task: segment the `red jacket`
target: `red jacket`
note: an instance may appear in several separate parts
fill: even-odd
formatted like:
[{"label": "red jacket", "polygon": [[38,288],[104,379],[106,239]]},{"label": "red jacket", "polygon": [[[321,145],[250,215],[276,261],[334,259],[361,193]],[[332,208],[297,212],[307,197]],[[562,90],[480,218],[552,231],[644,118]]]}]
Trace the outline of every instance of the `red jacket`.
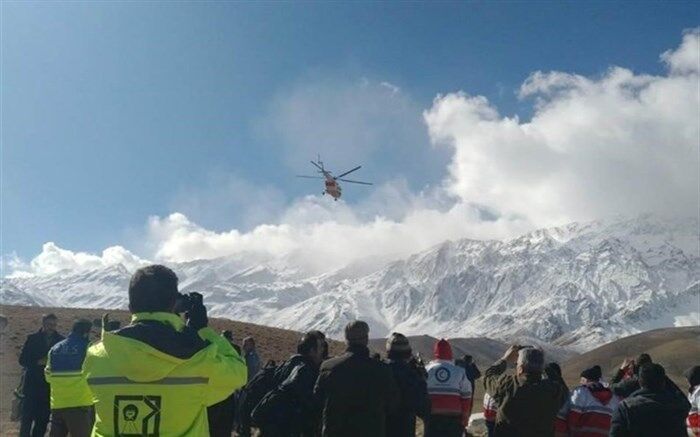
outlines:
[{"label": "red jacket", "polygon": [[496,419],[498,406],[493,399],[488,393],[484,393],[483,404],[484,416],[485,422],[494,422],[495,424]]},{"label": "red jacket", "polygon": [[452,352],[449,343],[443,339],[438,342],[435,347],[435,355],[437,359],[429,363],[425,368],[428,374],[427,387],[431,402],[431,414],[438,415],[459,416],[466,427],[471,414],[472,404],[472,387],[463,368],[454,364],[452,360]]},{"label": "red jacket", "polygon": [[611,426],[611,418],[621,400],[609,389],[598,383],[589,383],[575,388],[572,392],[570,397],[558,414],[555,426],[557,437],[607,437]]}]

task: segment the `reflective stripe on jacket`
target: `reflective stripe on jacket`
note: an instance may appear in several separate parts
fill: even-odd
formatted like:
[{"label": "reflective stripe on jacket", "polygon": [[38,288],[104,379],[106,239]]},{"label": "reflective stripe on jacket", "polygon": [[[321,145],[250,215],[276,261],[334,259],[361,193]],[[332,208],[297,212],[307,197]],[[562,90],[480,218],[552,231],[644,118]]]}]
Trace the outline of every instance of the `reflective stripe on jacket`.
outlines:
[{"label": "reflective stripe on jacket", "polygon": [[462,422],[466,424],[471,413],[472,399],[472,388],[463,368],[455,365],[451,360],[436,360],[431,362],[425,367],[428,374],[427,387],[431,402],[431,414],[436,415],[451,415],[461,416]]},{"label": "reflective stripe on jacket", "polygon": [[619,397],[613,394],[611,390],[598,384],[577,386],[572,392],[570,398],[558,413],[555,425],[557,436],[580,437],[607,437],[610,429],[612,416],[621,401]]},{"label": "reflective stripe on jacket", "polygon": [[688,435],[694,437],[700,437],[700,386],[696,386],[694,390],[689,396],[689,401],[691,405],[691,409],[687,418],[687,425]]},{"label": "reflective stripe on jacket", "polygon": [[[203,328],[197,332],[204,342],[186,358],[173,356],[142,341],[114,332],[103,332],[101,341],[88,349],[83,372],[96,401],[96,420],[93,436],[142,435],[156,435],[160,437],[191,436],[202,436],[209,435],[206,407],[226,399],[232,392],[245,384],[247,375],[246,364],[225,338],[218,335],[210,328]],[[141,323],[141,333],[163,328],[163,323],[176,340],[180,334],[184,337],[187,329],[178,315],[166,313],[140,313],[134,315],[131,326]]]},{"label": "reflective stripe on jacket", "polygon": [[53,346],[49,351],[45,373],[46,379],[50,386],[50,401],[51,409],[58,409],[74,407],[91,406],[93,402],[93,398],[82,372],[82,367],[88,345],[88,338],[72,334],[65,339]]}]

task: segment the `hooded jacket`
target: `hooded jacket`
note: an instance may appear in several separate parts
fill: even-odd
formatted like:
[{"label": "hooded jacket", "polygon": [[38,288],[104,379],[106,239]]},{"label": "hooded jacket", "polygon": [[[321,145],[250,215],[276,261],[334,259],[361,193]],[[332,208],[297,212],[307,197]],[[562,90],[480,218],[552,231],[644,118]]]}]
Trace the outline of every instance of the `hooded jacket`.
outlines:
[{"label": "hooded jacket", "polygon": [[678,390],[668,388],[658,391],[643,388],[633,393],[629,397],[622,401],[613,415],[610,433],[610,437],[685,437],[687,433],[685,421],[691,406],[684,394]]},{"label": "hooded jacket", "polygon": [[455,365],[452,359],[452,352],[450,344],[444,339],[436,343],[434,351],[435,359],[425,367],[428,374],[427,387],[431,402],[431,415],[455,416],[460,418],[462,424],[466,426],[471,413],[472,403],[472,387],[462,367]]},{"label": "hooded jacket", "polygon": [[559,412],[556,423],[556,436],[561,437],[565,436],[574,437],[607,437],[610,429],[612,416],[619,404],[620,400],[611,390],[599,383],[590,383],[574,388],[569,399]]},{"label": "hooded jacket", "polygon": [[138,313],[133,315],[132,324],[118,331],[102,333],[102,340],[88,349],[83,372],[92,393],[96,400],[96,419],[93,436],[116,436],[124,434],[155,435],[162,437],[189,436],[204,436],[209,434],[206,407],[226,399],[233,391],[246,383],[246,365],[227,340],[208,327],[197,332],[185,327],[183,322],[177,315],[169,313]]}]

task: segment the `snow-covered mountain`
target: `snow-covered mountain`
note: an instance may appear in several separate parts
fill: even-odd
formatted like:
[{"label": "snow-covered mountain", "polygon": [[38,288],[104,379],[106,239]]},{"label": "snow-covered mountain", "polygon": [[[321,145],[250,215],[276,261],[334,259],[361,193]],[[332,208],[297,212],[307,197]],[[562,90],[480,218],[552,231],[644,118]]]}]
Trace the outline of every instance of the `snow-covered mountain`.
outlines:
[{"label": "snow-covered mountain", "polygon": [[[538,230],[508,241],[452,240],[404,259],[370,268],[364,263],[309,278],[294,268],[292,260],[282,260],[272,265],[248,265],[244,257],[203,260],[171,265],[180,277],[183,291],[201,291],[212,315],[300,330],[319,329],[339,337],[346,322],[359,317],[370,323],[373,336],[383,336],[392,331],[455,337],[482,336],[510,341],[535,341],[584,350],[629,334],[658,327],[700,324],[700,248],[698,219],[661,219],[652,215],[633,218],[570,224],[562,227]],[[10,304],[113,308],[126,308],[126,289],[131,272],[121,265],[81,272],[63,271],[52,275],[2,279],[0,291],[1,303]]]}]

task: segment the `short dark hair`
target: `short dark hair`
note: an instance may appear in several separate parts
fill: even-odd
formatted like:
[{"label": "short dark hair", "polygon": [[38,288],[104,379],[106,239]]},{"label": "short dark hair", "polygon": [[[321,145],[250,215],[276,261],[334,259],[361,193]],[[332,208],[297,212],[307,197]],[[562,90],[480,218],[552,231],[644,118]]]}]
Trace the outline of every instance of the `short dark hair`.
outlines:
[{"label": "short dark hair", "polygon": [[170,312],[178,295],[178,279],[176,274],[170,269],[162,265],[151,265],[138,269],[131,278],[128,291],[129,297],[129,308],[132,313],[145,312]]},{"label": "short dark hair", "polygon": [[666,377],[665,370],[661,365],[654,363],[642,365],[639,372],[639,382],[641,387],[656,391],[663,389]]},{"label": "short dark hair", "polygon": [[92,322],[88,320],[84,319],[79,319],[74,322],[72,327],[71,332],[78,335],[83,336],[87,334],[91,331],[92,326]]},{"label": "short dark hair", "polygon": [[347,324],[345,328],[345,334],[346,342],[350,345],[355,345],[366,346],[368,343],[369,327],[367,323],[358,319]]},{"label": "short dark hair", "polygon": [[327,341],[326,340],[326,335],[322,332],[318,330],[313,330],[308,332],[308,334],[313,334],[317,336],[322,343],[323,353],[322,352],[322,357],[325,361],[329,356],[329,346]]},{"label": "short dark hair", "polygon": [[299,340],[297,344],[297,353],[301,355],[307,355],[313,351],[318,350],[319,345],[320,337],[311,332],[310,332],[303,335]]},{"label": "short dark hair", "polygon": [[636,363],[640,367],[645,365],[646,364],[651,364],[652,360],[651,356],[647,353],[641,353],[638,357]]},{"label": "short dark hair", "polygon": [[56,315],[53,313],[50,313],[42,315],[42,323],[48,320],[56,320],[58,319]]}]

